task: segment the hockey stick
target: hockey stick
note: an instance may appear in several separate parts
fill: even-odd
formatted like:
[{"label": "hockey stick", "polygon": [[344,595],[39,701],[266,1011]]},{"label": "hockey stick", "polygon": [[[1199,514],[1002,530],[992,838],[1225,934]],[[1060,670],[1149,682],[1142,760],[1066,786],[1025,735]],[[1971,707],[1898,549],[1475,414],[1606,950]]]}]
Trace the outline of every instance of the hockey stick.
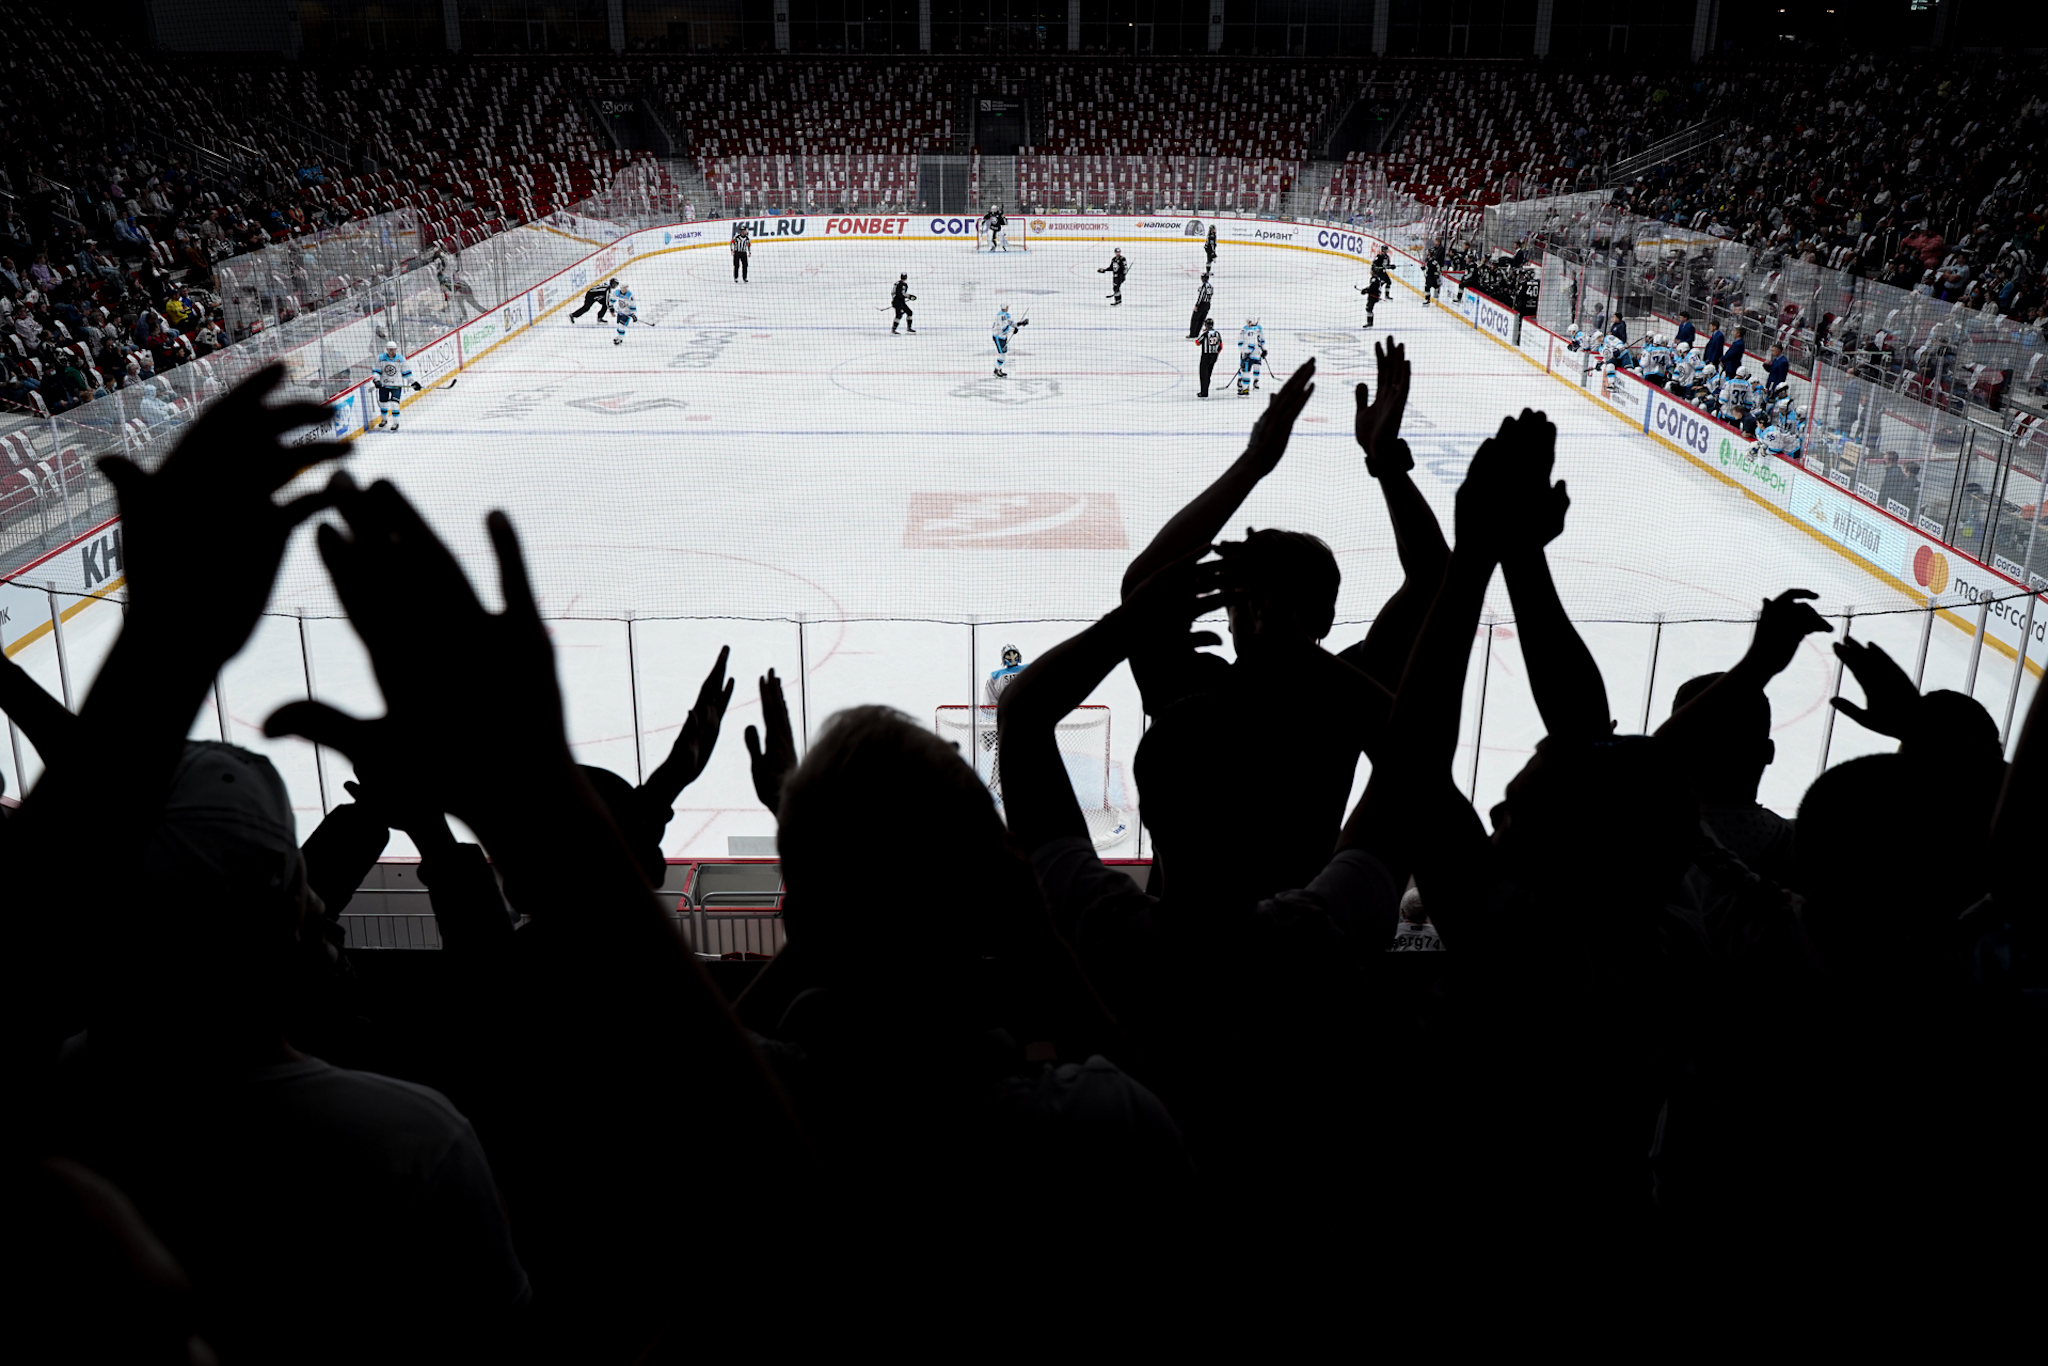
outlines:
[{"label": "hockey stick", "polygon": [[460,376],[451,378],[444,384],[438,384],[434,387],[438,390],[452,389],[457,383]]}]

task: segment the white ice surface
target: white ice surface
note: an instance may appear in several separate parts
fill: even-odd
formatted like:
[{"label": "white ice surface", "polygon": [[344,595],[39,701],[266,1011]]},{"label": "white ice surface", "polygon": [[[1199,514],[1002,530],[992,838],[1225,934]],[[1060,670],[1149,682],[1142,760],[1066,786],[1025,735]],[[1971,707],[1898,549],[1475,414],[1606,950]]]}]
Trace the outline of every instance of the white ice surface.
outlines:
[{"label": "white ice surface", "polygon": [[[627,275],[653,324],[612,345],[613,330],[555,314],[406,410],[402,432],[361,437],[347,463],[358,479],[393,478],[451,541],[488,603],[497,596],[482,515],[502,506],[518,526],[553,630],[577,757],[633,777],[661,760],[721,643],[741,683],[711,768],[682,798],[666,839],[670,855],[725,855],[730,835],[772,835],[773,819],[753,799],[740,732],[759,715],[753,678],[773,666],[811,734],[838,707],[885,701],[929,723],[935,706],[973,701],[1008,643],[1032,658],[1113,604],[1121,571],[1162,522],[1236,457],[1265,398],[1235,398],[1227,353],[1208,401],[1195,399],[1196,348],[1183,338],[1201,261],[1197,243],[1123,243],[1133,266],[1121,308],[1104,300],[1107,246],[1068,243],[990,257],[953,244],[764,242],[748,285],[732,283],[724,252],[687,252],[636,263]],[[1308,252],[1228,245],[1217,267],[1217,320],[1229,338],[1249,314],[1263,320],[1272,355],[1267,391],[1310,354],[1319,358],[1319,384],[1282,467],[1230,524],[1308,529],[1332,543],[1347,576],[1333,646],[1353,641],[1400,577],[1384,507],[1352,441],[1353,383],[1373,377],[1367,342],[1390,334],[1407,341],[1418,375],[1404,432],[1417,452],[1417,481],[1445,521],[1469,453],[1506,412],[1544,408],[1561,428],[1556,475],[1571,483],[1572,520],[1551,553],[1562,591],[1600,663],[1622,732],[1641,730],[1653,639],[1657,658],[1647,717],[1660,723],[1679,682],[1737,658],[1760,599],[1792,584],[1818,590],[1828,611],[1889,612],[1912,605],[1900,594],[1404,288],[1365,333],[1356,263]],[[324,804],[312,746],[262,737],[263,717],[308,690],[296,612],[302,609],[316,695],[361,715],[382,710],[368,662],[302,532],[291,551],[269,619],[222,676],[230,736],[278,762],[307,833]],[[1478,736],[1477,802],[1487,810],[1540,735],[1512,623],[1495,627],[1481,736],[1476,733],[1480,657],[1469,672],[1458,780],[1467,783]],[[1791,813],[1821,756],[1835,662],[1817,639],[1771,687],[1778,758],[1763,784],[1766,803]],[[81,698],[119,623],[119,607],[93,606],[65,626],[74,696]],[[1143,719],[1126,669],[1090,698],[1112,708],[1112,752],[1126,790]],[[1925,686],[1961,688],[1971,649],[1967,633],[1934,625]],[[987,324],[1001,302],[1031,317],[1005,381],[994,381]],[[1913,668],[1920,617],[1859,615],[1855,629]],[[884,304],[897,271],[911,271],[919,335],[890,336]],[[2000,718],[2014,664],[1987,648],[1975,693]],[[1890,747],[1845,719],[1833,726],[1831,759]],[[17,658],[55,693],[58,661],[47,636]],[[346,758],[325,753],[326,805],[345,799]],[[420,631],[432,631],[438,603],[412,603]],[[1511,618],[1506,590],[1496,578],[1487,610]],[[210,700],[192,734],[220,734]],[[1273,793],[1273,822],[1290,820],[1286,793]],[[7,753],[8,791],[23,790]]]}]

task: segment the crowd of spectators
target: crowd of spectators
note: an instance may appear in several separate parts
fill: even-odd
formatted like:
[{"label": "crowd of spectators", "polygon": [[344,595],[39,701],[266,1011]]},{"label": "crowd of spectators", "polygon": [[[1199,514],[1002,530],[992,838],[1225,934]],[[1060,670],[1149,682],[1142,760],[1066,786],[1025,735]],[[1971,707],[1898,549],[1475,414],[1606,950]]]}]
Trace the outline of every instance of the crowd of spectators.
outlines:
[{"label": "crowd of spectators", "polygon": [[[398,207],[419,208],[425,239],[456,252],[509,220],[535,218],[606,183],[624,156],[599,148],[565,92],[566,67],[535,75],[518,68],[425,64],[323,77],[314,70],[195,69],[106,42],[93,30],[54,10],[25,4],[9,18],[10,35],[36,58],[0,89],[0,330],[0,412],[52,416],[200,357],[264,324],[327,301],[317,294],[262,290],[271,307],[223,310],[220,263]],[[124,85],[126,98],[110,99],[94,84],[74,81],[83,69]]]},{"label": "crowd of spectators", "polygon": [[1631,210],[1770,251],[1783,259],[1830,267],[1990,316],[2033,321],[2048,316],[2048,183],[2039,151],[2048,129],[2048,102],[2031,67],[2012,57],[1968,57],[1935,63],[1862,56],[1715,90],[1728,135],[1700,152],[1653,170],[1625,196]]},{"label": "crowd of spectators", "polygon": [[[118,638],[75,716],[0,662],[0,703],[48,764],[0,829],[20,914],[10,937],[8,1224],[20,1301],[9,1336],[34,1361],[656,1361],[776,1340],[830,1343],[966,1318],[976,1332],[1071,1338],[1073,1316],[1019,1303],[1037,1295],[1158,1340],[1255,1324],[1268,1343],[1433,1275],[1519,1340],[1530,1310],[1617,1319],[1795,1286],[1805,1307],[1920,1279],[1929,1249],[1997,1246],[2038,1217],[2043,897],[2025,843],[2048,815],[2041,691],[2008,765],[1996,722],[1967,695],[1919,690],[1881,650],[1844,637],[1833,648],[1863,696],[1835,708],[1900,745],[1821,773],[1788,820],[1756,802],[1773,750],[1767,686],[1827,624],[1794,588],[1764,603],[1746,653],[1688,682],[1654,735],[1618,735],[1606,684],[1554,587],[1545,552],[1571,515],[1549,420],[1525,409],[1474,451],[1446,529],[1412,481],[1406,350],[1390,342],[1357,397],[1355,437],[1392,520],[1404,581],[1359,642],[1329,641],[1342,570],[1317,536],[1272,527],[1218,540],[1284,455],[1316,379],[1312,358],[1272,396],[1243,453],[1128,565],[1120,604],[1016,675],[998,701],[1004,813],[964,758],[909,716],[867,705],[827,719],[801,759],[775,675],[745,736],[758,798],[777,813],[787,946],[728,1002],[655,897],[661,828],[716,746],[734,687],[721,651],[667,760],[641,784],[571,761],[554,661],[512,525],[492,514],[499,614],[396,487],[334,478],[280,506],[273,495],[344,448],[287,441],[325,410],[267,403],[283,372],[268,370],[211,406],[153,474],[113,456],[130,595]],[[295,525],[319,513],[318,548],[374,668],[388,711],[372,721],[297,701],[266,722],[351,758],[350,796],[299,846],[280,776],[263,757],[187,736],[217,671],[250,637]],[[1150,721],[1135,761],[1154,858],[1147,887],[1098,860],[1058,746],[1059,721],[1128,660]],[[1545,738],[1484,826],[1452,774],[1473,637],[1494,571],[1503,572]],[[413,836],[444,947],[411,1008],[356,990],[337,917],[395,827]],[[1938,850],[1873,839],[1873,798],[1940,792]],[[100,832],[91,866],[46,854],[87,828]],[[1196,621],[1223,610],[1235,651],[1226,663]],[[874,869],[916,847],[915,893]],[[1360,755],[1373,765],[1363,799],[1345,810]]]}]

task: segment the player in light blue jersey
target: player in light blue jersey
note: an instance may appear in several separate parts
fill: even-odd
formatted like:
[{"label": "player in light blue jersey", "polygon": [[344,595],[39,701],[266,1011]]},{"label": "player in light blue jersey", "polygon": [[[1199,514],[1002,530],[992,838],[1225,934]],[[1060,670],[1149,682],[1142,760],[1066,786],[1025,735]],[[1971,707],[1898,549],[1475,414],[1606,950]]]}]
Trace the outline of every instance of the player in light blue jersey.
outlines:
[{"label": "player in light blue jersey", "polygon": [[1255,319],[1248,319],[1240,332],[1238,340],[1240,363],[1237,378],[1237,393],[1244,397],[1259,387],[1260,372],[1267,354],[1262,325]]},{"label": "player in light blue jersey", "polygon": [[1795,462],[1802,462],[1804,430],[1789,398],[1779,400],[1770,411],[1769,420],[1757,433],[1757,448]]},{"label": "player in light blue jersey", "polygon": [[1648,382],[1659,387],[1664,387],[1668,380],[1675,357],[1666,339],[1662,335],[1654,334],[1648,338],[1641,355],[1641,376]]},{"label": "player in light blue jersey", "polygon": [[1009,355],[1010,342],[1016,331],[1027,325],[1029,320],[1013,320],[1007,305],[1003,305],[993,322],[991,334],[996,354],[995,377],[1008,377],[1004,367]]},{"label": "player in light blue jersey", "polygon": [[1693,398],[1700,370],[1700,363],[1689,342],[1678,342],[1675,348],[1670,367],[1668,389],[1675,396],[1689,401]]},{"label": "player in light blue jersey", "polygon": [[613,296],[612,303],[616,321],[615,346],[622,344],[628,325],[637,318],[637,303],[630,288],[620,283]]},{"label": "player in light blue jersey", "polygon": [[395,433],[398,429],[404,385],[409,383],[416,392],[422,387],[415,379],[407,357],[401,352],[395,340],[389,340],[372,365],[372,378],[378,389],[379,417],[375,427]]}]

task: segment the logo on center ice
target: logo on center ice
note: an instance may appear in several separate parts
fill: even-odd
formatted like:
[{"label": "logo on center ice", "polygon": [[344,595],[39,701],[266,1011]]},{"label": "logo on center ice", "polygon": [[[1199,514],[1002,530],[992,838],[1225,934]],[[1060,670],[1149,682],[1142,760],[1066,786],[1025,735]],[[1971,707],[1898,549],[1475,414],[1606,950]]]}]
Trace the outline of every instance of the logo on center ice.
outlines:
[{"label": "logo on center ice", "polygon": [[604,415],[630,415],[664,408],[683,409],[689,406],[686,401],[668,397],[635,398],[630,390],[618,393],[566,401],[566,406]]},{"label": "logo on center ice", "polygon": [[903,544],[905,549],[946,549],[965,548],[1057,550],[1120,550],[1129,548],[1114,493],[1076,493],[1037,491],[998,493],[926,492],[911,495]]},{"label": "logo on center ice", "polygon": [[1000,404],[1017,405],[1059,397],[1061,392],[1059,381],[1047,379],[998,379],[991,377],[965,383],[951,391],[952,396],[981,399]]}]

